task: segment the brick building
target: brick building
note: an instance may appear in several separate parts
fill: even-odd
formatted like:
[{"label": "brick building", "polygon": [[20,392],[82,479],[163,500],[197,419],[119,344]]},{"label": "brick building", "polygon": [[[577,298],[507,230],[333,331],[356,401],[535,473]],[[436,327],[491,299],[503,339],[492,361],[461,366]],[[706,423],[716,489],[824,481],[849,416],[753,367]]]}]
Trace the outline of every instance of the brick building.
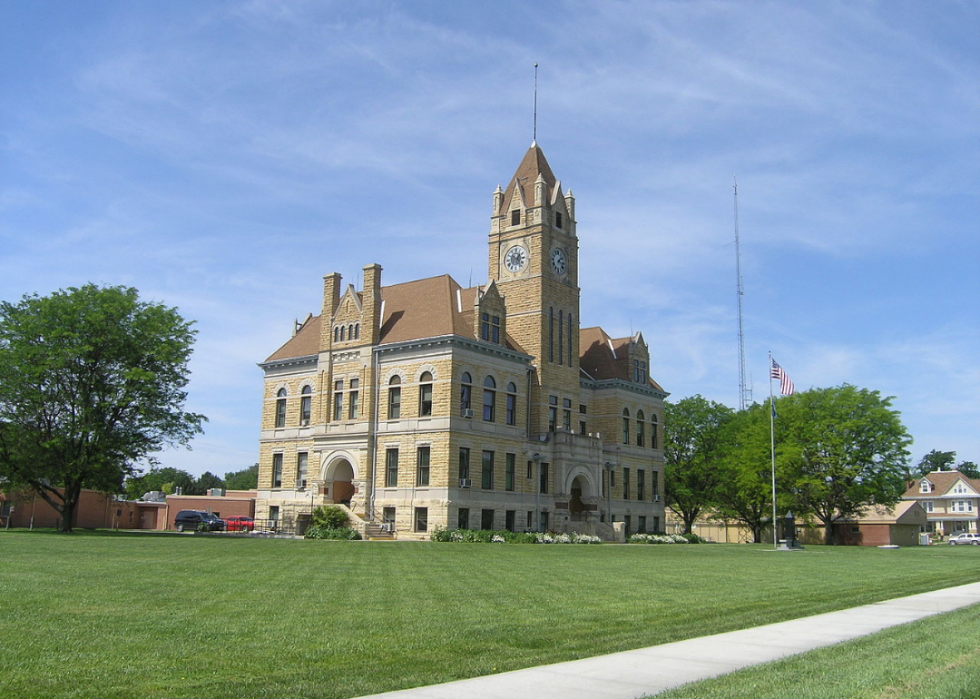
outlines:
[{"label": "brick building", "polygon": [[293,337],[261,364],[265,377],[256,517],[300,523],[316,505],[336,503],[346,505],[361,523],[381,525],[401,538],[425,538],[434,527],[484,529],[576,531],[612,539],[625,533],[661,531],[664,521],[662,432],[664,391],[651,376],[649,347],[641,334],[613,339],[599,327],[580,327],[578,272],[579,243],[572,192],[564,192],[539,147],[532,143],[507,187],[493,192],[486,285],[464,288],[447,275],[388,286],[382,284],[380,264],[365,266],[362,290],[342,286],[339,273],[324,276],[322,313],[297,324]]}]

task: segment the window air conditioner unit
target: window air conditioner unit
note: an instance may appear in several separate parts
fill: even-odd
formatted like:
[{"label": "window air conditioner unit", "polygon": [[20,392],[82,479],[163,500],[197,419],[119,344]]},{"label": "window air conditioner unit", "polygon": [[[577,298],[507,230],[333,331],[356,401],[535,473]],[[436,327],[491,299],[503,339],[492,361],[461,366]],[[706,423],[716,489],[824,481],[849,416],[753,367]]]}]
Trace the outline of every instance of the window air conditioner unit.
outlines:
[{"label": "window air conditioner unit", "polygon": [[306,427],[304,426],[309,426],[310,422],[310,420],[308,419],[302,419],[300,425]]},{"label": "window air conditioner unit", "polygon": [[462,417],[465,418],[473,418],[475,412],[471,409],[463,409],[461,412]]},{"label": "window air conditioner unit", "polygon": [[394,532],[394,523],[390,522],[386,522],[382,524],[382,531],[389,533]]},{"label": "window air conditioner unit", "polygon": [[656,495],[654,495],[653,501],[656,502],[660,502],[661,498],[662,497],[658,494]]},{"label": "window air conditioner unit", "polygon": [[301,487],[304,488],[307,486],[307,480],[305,479],[301,481]]},{"label": "window air conditioner unit", "polygon": [[466,478],[464,479],[460,479],[459,484],[459,488],[472,488],[472,479]]}]

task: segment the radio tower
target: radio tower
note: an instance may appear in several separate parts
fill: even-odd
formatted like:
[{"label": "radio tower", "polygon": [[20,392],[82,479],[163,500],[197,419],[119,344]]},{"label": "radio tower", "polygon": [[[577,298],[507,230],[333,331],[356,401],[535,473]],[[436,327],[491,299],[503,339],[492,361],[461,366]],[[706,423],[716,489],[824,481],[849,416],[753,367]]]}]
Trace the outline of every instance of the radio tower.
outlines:
[{"label": "radio tower", "polygon": [[736,263],[737,320],[738,330],[738,357],[739,379],[739,410],[745,410],[751,399],[751,390],[746,384],[743,318],[743,302],[744,290],[740,262],[740,247],[738,217],[737,186],[737,180],[733,175],[734,189],[734,220]]}]

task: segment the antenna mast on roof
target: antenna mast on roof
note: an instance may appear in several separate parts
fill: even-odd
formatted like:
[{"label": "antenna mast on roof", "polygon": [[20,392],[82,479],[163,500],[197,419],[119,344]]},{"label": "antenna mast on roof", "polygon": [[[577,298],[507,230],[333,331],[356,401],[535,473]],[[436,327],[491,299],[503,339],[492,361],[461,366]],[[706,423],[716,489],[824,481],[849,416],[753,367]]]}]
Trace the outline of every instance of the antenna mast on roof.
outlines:
[{"label": "antenna mast on roof", "polygon": [[533,114],[533,143],[536,143],[536,129],[537,107],[537,81],[538,63],[534,63],[534,91]]},{"label": "antenna mast on roof", "polygon": [[740,245],[738,219],[737,186],[737,180],[733,174],[734,192],[734,220],[736,264],[737,317],[738,333],[739,394],[739,410],[746,410],[747,402],[751,400],[751,390],[746,384],[743,318],[743,303],[744,289],[740,263]]}]

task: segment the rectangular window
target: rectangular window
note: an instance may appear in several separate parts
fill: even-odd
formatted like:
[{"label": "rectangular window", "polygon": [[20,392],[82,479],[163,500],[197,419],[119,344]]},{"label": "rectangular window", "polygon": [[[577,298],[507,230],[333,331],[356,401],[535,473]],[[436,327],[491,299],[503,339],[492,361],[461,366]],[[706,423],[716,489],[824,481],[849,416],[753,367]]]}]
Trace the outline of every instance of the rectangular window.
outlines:
[{"label": "rectangular window", "polygon": [[459,508],[458,512],[457,525],[457,529],[469,529],[469,508]]},{"label": "rectangular window", "polygon": [[400,419],[401,391],[401,387],[393,387],[389,389],[388,414],[388,420],[395,420]]},{"label": "rectangular window", "polygon": [[534,478],[533,469],[533,461],[527,461],[527,473],[526,477],[529,481]]},{"label": "rectangular window", "polygon": [[533,513],[530,511],[526,511],[526,530],[532,530],[533,526]]},{"label": "rectangular window", "polygon": [[511,532],[515,531],[515,518],[516,512],[513,510],[506,510],[505,513],[505,529]]},{"label": "rectangular window", "polygon": [[549,525],[549,514],[546,510],[540,513],[540,530],[545,532],[548,531]]},{"label": "rectangular window", "polygon": [[562,227],[562,216],[561,212],[555,212],[555,227],[561,229]]},{"label": "rectangular window", "polygon": [[493,489],[494,483],[494,451],[482,451],[482,478],[481,485],[482,489],[489,490]]},{"label": "rectangular window", "polygon": [[930,513],[934,512],[934,505],[933,501],[922,501],[922,505],[926,513]]},{"label": "rectangular window", "polygon": [[286,398],[279,398],[276,402],[275,427],[280,428],[285,426],[286,416]]},{"label": "rectangular window", "polygon": [[540,493],[548,493],[549,481],[549,463],[540,463]]},{"label": "rectangular window", "polygon": [[566,432],[571,432],[571,400],[567,398],[563,400],[563,427]]},{"label": "rectangular window", "polygon": [[335,381],[334,404],[334,413],[333,417],[334,421],[339,421],[343,419],[343,380]]},{"label": "rectangular window", "polygon": [[624,517],[625,529],[625,536],[627,537],[631,536],[634,532],[632,530],[632,519],[631,515],[627,515]]},{"label": "rectangular window", "polygon": [[308,474],[308,452],[299,452],[297,456],[296,486],[305,488],[307,484]]},{"label": "rectangular window", "polygon": [[422,446],[417,448],[417,486],[426,488],[429,484],[430,470],[430,446]]},{"label": "rectangular window", "polygon": [[415,532],[426,532],[428,525],[428,508],[424,507],[417,507],[415,510]]},{"label": "rectangular window", "polygon": [[653,516],[653,533],[660,533],[661,529],[660,528],[660,520],[659,516]]},{"label": "rectangular window", "polygon": [[515,226],[520,224],[521,213],[519,209],[516,209],[511,211],[511,226]]},{"label": "rectangular window", "polygon": [[515,491],[515,486],[516,454],[508,453],[505,456],[505,491]]},{"label": "rectangular window", "polygon": [[353,420],[358,417],[358,397],[359,379],[352,379],[350,382],[349,407],[348,419]]},{"label": "rectangular window", "polygon": [[481,339],[488,342],[490,335],[490,324],[489,317],[490,317],[488,313],[481,313]]},{"label": "rectangular window", "polygon": [[549,361],[554,362],[554,311],[550,307],[549,312]]},{"label": "rectangular window", "polygon": [[494,515],[495,511],[492,509],[483,509],[481,512],[481,530],[492,531],[494,528]]},{"label": "rectangular window", "polygon": [[385,486],[390,488],[397,487],[398,473],[398,460],[399,452],[397,448],[388,448],[386,452]]},{"label": "rectangular window", "polygon": [[500,344],[500,320],[499,316],[492,316],[491,321],[491,342],[495,344]]},{"label": "rectangular window", "polygon": [[636,474],[637,482],[637,499],[641,501],[645,498],[645,476],[646,474],[644,470],[638,469]]},{"label": "rectangular window", "polygon": [[659,501],[659,481],[658,477],[659,473],[656,471],[651,471],[651,492],[654,501]]},{"label": "rectangular window", "polygon": [[462,446],[459,450],[459,477],[461,481],[470,479],[470,449]]},{"label": "rectangular window", "polygon": [[646,516],[638,516],[637,533],[643,534],[647,533],[646,526]]},{"label": "rectangular window", "polygon": [[559,310],[558,319],[558,361],[559,365],[563,364],[564,355],[563,351],[564,347],[564,334],[563,330],[564,324],[564,315],[563,311]]},{"label": "rectangular window", "polygon": [[508,393],[506,397],[506,425],[516,425],[516,404],[517,396],[513,394]]},{"label": "rectangular window", "polygon": [[630,470],[627,468],[623,468],[623,499],[630,499]]},{"label": "rectangular window", "polygon": [[420,416],[424,417],[432,415],[432,384],[427,383],[420,386]]},{"label": "rectangular window", "polygon": [[548,432],[556,432],[557,423],[557,396],[549,396],[548,423]]},{"label": "rectangular window", "polygon": [[272,488],[282,488],[283,463],[283,453],[274,453],[272,456]]},{"label": "rectangular window", "polygon": [[278,523],[280,510],[279,506],[269,506],[269,517],[270,523],[274,524]]}]

